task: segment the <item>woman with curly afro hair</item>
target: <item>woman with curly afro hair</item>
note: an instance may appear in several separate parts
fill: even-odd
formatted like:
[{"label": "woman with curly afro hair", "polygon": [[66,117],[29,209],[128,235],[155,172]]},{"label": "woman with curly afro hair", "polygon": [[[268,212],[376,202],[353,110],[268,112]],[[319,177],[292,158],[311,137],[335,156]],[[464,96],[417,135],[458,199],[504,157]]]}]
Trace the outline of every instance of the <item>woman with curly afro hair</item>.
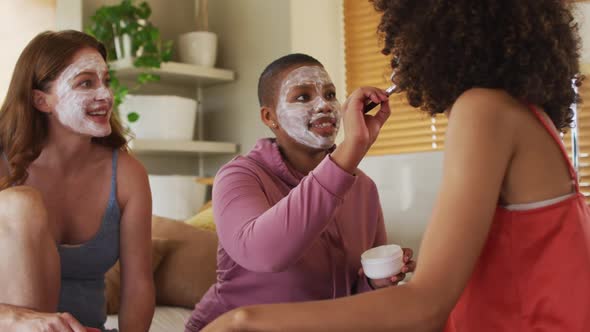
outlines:
[{"label": "woman with curly afro hair", "polygon": [[204,331],[431,331],[464,332],[553,331],[590,332],[590,212],[580,191],[576,174],[558,134],[572,124],[572,105],[580,101],[572,87],[572,79],[578,84],[580,42],[569,2],[558,0],[373,0],[375,8],[383,14],[379,29],[385,40],[383,52],[391,56],[396,85],[406,94],[410,104],[434,115],[445,113],[449,118],[445,147],[442,183],[429,225],[424,235],[415,275],[408,283],[352,297],[329,301],[241,308],[222,317]]}]

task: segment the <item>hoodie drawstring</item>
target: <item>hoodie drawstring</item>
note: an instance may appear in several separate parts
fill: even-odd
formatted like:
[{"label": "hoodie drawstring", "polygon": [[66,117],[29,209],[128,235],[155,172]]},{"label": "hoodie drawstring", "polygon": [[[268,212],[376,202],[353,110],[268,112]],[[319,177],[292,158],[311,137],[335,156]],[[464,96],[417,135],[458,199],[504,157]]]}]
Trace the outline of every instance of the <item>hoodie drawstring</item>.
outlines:
[{"label": "hoodie drawstring", "polygon": [[337,273],[337,258],[333,251],[335,249],[341,253],[343,257],[343,263],[344,267],[346,296],[351,296],[351,288],[349,268],[347,253],[346,253],[344,240],[341,234],[340,230],[336,221],[334,221],[336,233],[336,237],[331,236],[327,230],[321,236],[325,238],[324,244],[325,243],[328,252],[330,263],[332,283],[332,297],[333,299],[337,298],[337,280],[338,276]]}]

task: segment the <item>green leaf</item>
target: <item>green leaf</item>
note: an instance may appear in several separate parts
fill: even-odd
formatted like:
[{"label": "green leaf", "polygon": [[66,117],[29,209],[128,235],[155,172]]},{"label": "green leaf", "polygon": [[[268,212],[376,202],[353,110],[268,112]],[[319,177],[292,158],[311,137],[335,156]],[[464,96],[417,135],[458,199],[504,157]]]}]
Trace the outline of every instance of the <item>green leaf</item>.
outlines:
[{"label": "green leaf", "polygon": [[151,41],[153,42],[157,42],[160,38],[160,31],[156,28],[152,26],[151,26],[149,30],[150,36]]},{"label": "green leaf", "polygon": [[146,2],[142,2],[139,6],[138,10],[138,14],[139,18],[146,19],[151,15],[151,9],[148,3]]},{"label": "green leaf", "polygon": [[166,41],[163,46],[161,51],[162,55],[162,62],[167,62],[171,60],[172,58],[172,53],[173,41]]},{"label": "green leaf", "polygon": [[123,86],[119,89],[118,94],[121,100],[121,102],[123,102],[128,94],[129,90],[127,87]]},{"label": "green leaf", "polygon": [[[147,1],[121,0],[118,4],[101,6],[91,17],[91,23],[85,30],[105,45],[109,62],[116,58],[115,51],[114,38],[126,33],[131,37],[133,53],[141,50],[142,55],[135,58],[134,66],[140,68],[160,68],[162,62],[170,61],[172,57],[172,41],[162,41],[160,30],[151,23],[148,19],[153,12]],[[116,106],[120,105],[130,90],[117,79],[115,72],[111,70],[111,86]],[[160,80],[158,75],[148,72],[137,74],[136,80],[138,85],[131,88],[135,91],[144,84]]]},{"label": "green leaf", "polygon": [[127,114],[127,120],[131,123],[136,122],[140,117],[141,116],[137,113],[135,112],[131,112]]},{"label": "green leaf", "polygon": [[147,52],[149,54],[157,54],[158,50],[157,46],[153,44],[146,44],[144,47],[144,52]]},{"label": "green leaf", "polygon": [[134,60],[134,64],[136,67],[145,68],[159,68],[161,62],[158,56],[148,55],[143,55],[139,57],[138,57]]},{"label": "green leaf", "polygon": [[151,82],[159,81],[160,80],[160,76],[155,74],[149,73],[140,73],[137,78],[137,82],[140,84],[145,84]]},{"label": "green leaf", "polygon": [[116,89],[113,89],[114,101],[114,106],[117,107],[123,102],[128,93],[128,88],[124,86],[120,86]]}]

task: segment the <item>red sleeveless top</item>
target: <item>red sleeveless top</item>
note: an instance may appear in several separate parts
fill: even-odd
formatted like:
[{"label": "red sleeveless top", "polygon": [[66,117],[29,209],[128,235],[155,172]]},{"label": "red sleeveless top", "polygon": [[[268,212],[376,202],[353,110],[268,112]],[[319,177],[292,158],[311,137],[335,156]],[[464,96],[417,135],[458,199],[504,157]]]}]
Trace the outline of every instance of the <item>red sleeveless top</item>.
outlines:
[{"label": "red sleeveless top", "polygon": [[575,194],[557,203],[535,209],[520,211],[510,211],[498,205],[486,243],[469,282],[448,319],[445,332],[523,332],[527,331],[542,332],[590,332],[590,211],[579,189],[576,173],[559,136],[535,108],[531,109],[560,147],[563,157],[567,160],[570,174],[574,184]]}]

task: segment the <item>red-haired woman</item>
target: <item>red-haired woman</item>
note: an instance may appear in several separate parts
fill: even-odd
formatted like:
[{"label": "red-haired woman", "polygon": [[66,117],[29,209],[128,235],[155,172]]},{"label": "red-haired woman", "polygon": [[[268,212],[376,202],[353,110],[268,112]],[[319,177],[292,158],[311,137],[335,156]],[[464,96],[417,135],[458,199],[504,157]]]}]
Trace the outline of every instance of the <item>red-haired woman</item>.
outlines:
[{"label": "red-haired woman", "polygon": [[28,44],[17,62],[9,89],[0,113],[0,143],[2,154],[0,165],[0,301],[0,329],[14,331],[81,331],[81,325],[102,329],[105,321],[104,273],[120,258],[122,272],[122,296],[119,326],[122,331],[147,331],[154,311],[154,291],[151,273],[151,198],[146,172],[140,163],[127,153],[126,139],[116,118],[112,116],[113,97],[108,85],[109,77],[104,46],[88,35],[74,31],[42,32]]}]

